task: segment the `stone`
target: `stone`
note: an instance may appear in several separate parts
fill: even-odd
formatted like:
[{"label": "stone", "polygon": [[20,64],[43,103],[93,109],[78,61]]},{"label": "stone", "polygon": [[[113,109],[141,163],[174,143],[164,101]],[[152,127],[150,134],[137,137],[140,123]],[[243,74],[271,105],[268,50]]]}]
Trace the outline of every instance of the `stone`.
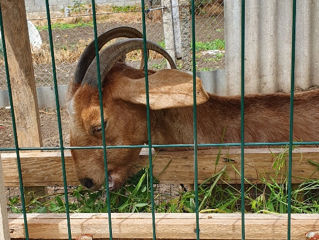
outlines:
[{"label": "stone", "polygon": [[31,21],[27,21],[28,25],[29,38],[30,42],[31,45],[33,50],[37,50],[41,48],[42,44],[42,40],[38,30],[36,28],[32,23]]}]

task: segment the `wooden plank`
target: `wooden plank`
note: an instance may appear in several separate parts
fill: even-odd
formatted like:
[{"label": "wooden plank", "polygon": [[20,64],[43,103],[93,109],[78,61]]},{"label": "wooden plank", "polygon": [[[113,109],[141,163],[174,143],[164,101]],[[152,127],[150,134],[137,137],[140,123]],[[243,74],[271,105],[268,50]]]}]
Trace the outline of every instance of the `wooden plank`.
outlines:
[{"label": "wooden plank", "polygon": [[[0,239],[5,240],[9,240],[9,227],[8,223],[7,206],[6,193],[5,195],[4,184],[2,174],[0,174]],[[2,173],[2,166],[1,155],[0,158],[0,173]]]},{"label": "wooden plank", "polygon": [[[63,186],[62,170],[61,165],[60,152],[27,152],[23,153],[20,153],[20,158],[23,178],[23,182],[25,186],[49,186],[58,185]],[[5,184],[7,186],[18,186],[19,182],[17,167],[15,159],[16,159],[16,153],[2,153],[1,156],[3,163],[4,173],[3,171]],[[73,163],[70,152],[66,150],[65,154],[67,178],[68,184],[73,185],[79,185],[74,169]]]},{"label": "wooden plank", "polygon": [[41,137],[39,120],[38,105],[37,101],[33,66],[26,16],[25,7],[25,2],[18,0],[9,1],[7,0],[1,0],[2,13],[7,50],[9,69],[14,104],[18,138],[20,147],[37,147],[41,146]]},{"label": "wooden plank", "polygon": [[[6,43],[9,69],[15,115],[19,145],[21,147],[40,147],[42,143],[40,128],[40,123],[36,90],[31,50],[28,31],[25,6],[25,1],[13,0],[14,1],[0,0],[1,2],[2,13]],[[45,188],[40,188],[30,187],[25,189],[25,193],[32,192],[39,196],[45,195]],[[26,194],[26,201],[28,204],[31,195]]]},{"label": "wooden plank", "polygon": [[[280,240],[287,239],[287,214],[246,214],[245,219],[246,239],[265,240],[273,239]],[[234,214],[200,214],[200,235],[201,239],[241,239],[241,213]],[[156,234],[158,239],[196,239],[195,227],[196,225],[195,214],[174,214],[158,213],[156,216]],[[114,238],[127,238],[131,239],[135,238],[152,239],[152,218],[151,214],[138,214],[116,213],[112,215],[112,229]],[[41,239],[67,239],[67,221],[64,214],[28,214],[28,222],[30,238]],[[95,238],[108,238],[108,225],[107,214],[71,214],[71,222],[72,236],[75,238],[86,234]],[[291,230],[292,239],[296,240],[305,239],[305,234],[319,228],[319,214],[292,214]],[[10,234],[11,238],[24,238],[24,233],[23,219],[22,215],[10,214],[9,218]]]},{"label": "wooden plank", "polygon": [[[261,183],[263,178],[268,179],[271,177],[280,182],[286,174],[287,170],[287,161],[288,157],[287,150],[278,148],[268,149],[245,149],[245,178],[252,183]],[[21,153],[21,159],[24,184],[27,186],[36,186],[63,185],[61,166],[60,152],[33,152],[31,153]],[[193,151],[161,151],[153,155],[154,175],[161,183],[177,183],[192,184],[194,179],[193,174]],[[239,172],[240,166],[240,149],[235,148],[221,150],[215,149],[198,150],[199,174],[198,173],[200,183],[222,169],[226,166],[226,172],[222,180],[232,184],[240,184],[240,178]],[[319,148],[300,148],[294,149],[293,156],[293,174],[292,183],[298,183],[302,182],[306,179],[319,179],[319,174],[318,167],[310,162],[315,163],[319,163]],[[1,153],[3,163],[4,173],[5,186],[18,186],[18,182],[17,168],[15,158],[15,153]],[[65,155],[68,183],[71,185],[78,184],[70,152],[66,150]],[[278,176],[272,166],[278,159],[283,159],[283,166]],[[136,166],[136,170],[148,164],[148,155],[140,155],[140,164]],[[218,164],[216,166],[216,158],[219,158]]]}]

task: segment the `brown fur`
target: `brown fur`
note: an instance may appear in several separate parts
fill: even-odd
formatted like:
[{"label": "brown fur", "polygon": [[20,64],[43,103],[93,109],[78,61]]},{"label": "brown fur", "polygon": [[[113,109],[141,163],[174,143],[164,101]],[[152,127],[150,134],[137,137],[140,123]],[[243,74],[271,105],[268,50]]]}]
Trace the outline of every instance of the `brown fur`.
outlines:
[{"label": "brown fur", "polygon": [[[109,74],[103,92],[104,118],[107,122],[105,133],[106,133],[106,145],[139,145],[147,143],[147,131],[146,108],[145,104],[135,104],[134,94],[142,91],[139,79],[144,77],[143,71],[130,68],[118,63]],[[290,99],[289,94],[250,95],[245,97],[245,142],[276,142],[289,141],[289,109]],[[180,84],[174,86],[179,74],[175,71],[174,78],[170,78],[169,71],[164,72],[172,83],[172,90],[166,94],[162,94],[160,84],[151,83],[157,79],[158,73],[150,72],[150,92],[153,92],[162,104],[158,110],[151,110],[151,131],[153,144],[164,144],[193,143],[193,108],[188,100],[185,100],[185,106],[167,108],[163,107],[172,94],[172,99],[178,98],[173,96],[178,90],[191,92],[192,83],[187,80],[189,88],[182,88]],[[198,116],[198,143],[240,142],[240,97],[221,97],[209,94],[209,99],[197,106]],[[93,131],[95,127],[100,125],[100,114],[97,90],[85,84],[77,89],[73,98],[73,105],[74,111],[71,130],[71,146],[96,146],[102,144],[101,134]],[[319,132],[319,113],[317,109],[319,105],[319,89],[295,94],[294,123],[294,140],[311,141],[318,140]],[[107,154],[110,188],[114,189],[120,187],[130,174],[132,167],[138,159],[140,148],[108,150]],[[104,182],[103,150],[73,150],[72,154],[79,179],[88,178],[92,179],[94,183],[93,189],[99,188]],[[198,92],[204,91],[201,87],[197,87],[198,94],[207,94]],[[164,96],[160,99],[156,92]],[[184,72],[179,75],[185,77]]]}]

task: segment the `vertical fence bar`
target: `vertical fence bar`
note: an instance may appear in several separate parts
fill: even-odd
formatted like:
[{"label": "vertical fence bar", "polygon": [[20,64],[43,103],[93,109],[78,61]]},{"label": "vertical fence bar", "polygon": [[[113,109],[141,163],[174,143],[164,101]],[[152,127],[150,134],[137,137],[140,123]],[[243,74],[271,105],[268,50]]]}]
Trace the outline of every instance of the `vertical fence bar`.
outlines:
[{"label": "vertical fence bar", "polygon": [[146,103],[147,125],[148,144],[149,156],[149,165],[150,181],[151,199],[152,221],[152,226],[153,240],[157,239],[156,238],[156,234],[155,215],[155,204],[154,199],[153,178],[153,174],[152,153],[152,146],[151,133],[150,114],[149,95],[149,91],[148,70],[148,52],[146,47],[146,43],[147,39],[146,34],[145,11],[145,4],[144,0],[141,0],[142,21],[143,35],[143,43],[144,63],[145,81],[146,99]]},{"label": "vertical fence bar", "polygon": [[2,43],[3,49],[3,53],[5,65],[5,69],[7,82],[8,93],[9,97],[9,101],[11,109],[11,113],[13,132],[14,138],[15,150],[17,158],[17,166],[18,170],[19,182],[20,195],[22,207],[24,222],[25,236],[26,240],[29,240],[29,236],[27,218],[25,204],[24,189],[23,182],[21,165],[19,147],[15,117],[13,101],[11,86],[7,55],[5,38],[1,7],[1,1],[0,3],[0,26]]},{"label": "vertical fence bar", "polygon": [[191,9],[192,19],[191,17],[192,25],[192,58],[193,86],[193,128],[194,150],[194,180],[195,200],[195,204],[196,226],[196,236],[197,240],[201,239],[200,238],[199,216],[198,183],[198,158],[197,160],[198,155],[197,128],[197,111],[196,90],[196,52],[195,23],[195,5],[194,0],[192,0],[191,3]]},{"label": "vertical fence bar", "polygon": [[244,147],[245,143],[244,132],[244,106],[245,84],[245,0],[242,0],[241,5],[241,145],[240,143],[241,151],[241,212],[242,240],[245,240],[245,188],[244,186],[245,181],[244,154]]},{"label": "vertical fence bar", "polygon": [[291,84],[290,105],[290,116],[289,125],[290,123],[289,132],[289,151],[288,172],[288,220],[287,239],[290,240],[291,238],[291,203],[292,181],[292,161],[293,139],[293,122],[294,116],[293,112],[294,108],[294,97],[295,75],[295,59],[296,37],[296,0],[293,0],[293,7],[292,12],[293,10],[292,23],[292,45],[291,66]]},{"label": "vertical fence bar", "polygon": [[96,15],[95,0],[92,0],[92,7],[93,23],[94,33],[95,49],[97,68],[98,90],[99,97],[100,111],[101,122],[102,134],[103,156],[104,162],[105,177],[106,187],[106,198],[108,213],[109,238],[111,240],[113,239],[112,228],[111,212],[110,197],[109,187],[108,170],[107,158],[106,145],[105,129],[104,120],[103,102],[102,87],[101,81],[100,66],[99,54],[98,41],[98,36],[96,19]]},{"label": "vertical fence bar", "polygon": [[70,217],[69,205],[68,194],[67,184],[66,171],[65,165],[64,148],[63,137],[61,119],[60,108],[59,97],[57,81],[56,70],[55,60],[54,47],[53,39],[52,35],[51,20],[49,2],[49,0],[45,0],[46,5],[47,21],[50,47],[51,57],[52,69],[54,85],[55,97],[56,104],[57,118],[59,135],[59,139],[61,156],[62,172],[63,176],[64,190],[65,203],[66,211],[67,222],[68,234],[68,239],[71,240],[72,238],[71,230]]}]

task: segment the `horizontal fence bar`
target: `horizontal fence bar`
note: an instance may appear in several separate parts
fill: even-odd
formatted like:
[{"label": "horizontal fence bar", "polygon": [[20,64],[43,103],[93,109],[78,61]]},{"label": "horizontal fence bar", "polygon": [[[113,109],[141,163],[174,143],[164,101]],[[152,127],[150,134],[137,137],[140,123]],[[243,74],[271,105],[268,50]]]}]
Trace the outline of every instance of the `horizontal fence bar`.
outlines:
[{"label": "horizontal fence bar", "polygon": [[[246,239],[251,240],[263,240],[267,239],[286,240],[287,236],[287,214],[245,214]],[[236,240],[241,239],[241,216],[239,213],[231,214],[204,214],[199,214],[201,239],[222,239],[226,240],[231,239]],[[156,213],[156,229],[157,237],[163,239],[196,239],[195,226],[196,222],[195,215],[190,213],[176,214]],[[139,213],[135,214],[129,213],[113,213],[112,218],[113,234],[114,238],[124,238],[131,239],[135,238],[148,239],[152,239],[152,218],[151,214],[145,213]],[[64,214],[28,214],[29,230],[31,238],[40,239],[63,239],[67,238],[67,233],[66,220]],[[108,233],[108,219],[107,214],[93,214],[71,214],[72,236],[79,238],[83,233],[94,238],[104,238]],[[306,234],[311,231],[318,230],[319,214],[292,214],[292,219],[291,224],[293,229],[292,234],[292,239],[296,240],[305,239]],[[11,238],[23,238],[23,217],[19,214],[9,214],[9,220],[10,234]]]},{"label": "horizontal fence bar", "polygon": [[[252,147],[275,146],[284,146],[289,145],[289,142],[246,142],[243,146]],[[198,147],[204,148],[207,147],[237,147],[242,145],[239,143],[209,143],[205,144],[198,144]],[[159,145],[155,144],[151,146],[154,148],[193,148],[195,144],[166,144],[168,145],[163,144]],[[44,150],[48,151],[55,150],[60,150],[60,147],[20,147],[19,150],[24,151],[35,151]],[[106,146],[106,149],[115,149],[136,148],[148,148],[148,145],[117,145],[115,146]],[[68,150],[93,149],[103,149],[103,146],[84,146],[82,147],[78,146],[70,147],[72,146],[67,146],[62,149]],[[296,146],[300,145],[301,146],[308,146],[319,145],[319,141],[312,141],[310,142],[293,142],[292,145]],[[15,151],[17,148],[0,148],[0,152],[3,151]]]}]

